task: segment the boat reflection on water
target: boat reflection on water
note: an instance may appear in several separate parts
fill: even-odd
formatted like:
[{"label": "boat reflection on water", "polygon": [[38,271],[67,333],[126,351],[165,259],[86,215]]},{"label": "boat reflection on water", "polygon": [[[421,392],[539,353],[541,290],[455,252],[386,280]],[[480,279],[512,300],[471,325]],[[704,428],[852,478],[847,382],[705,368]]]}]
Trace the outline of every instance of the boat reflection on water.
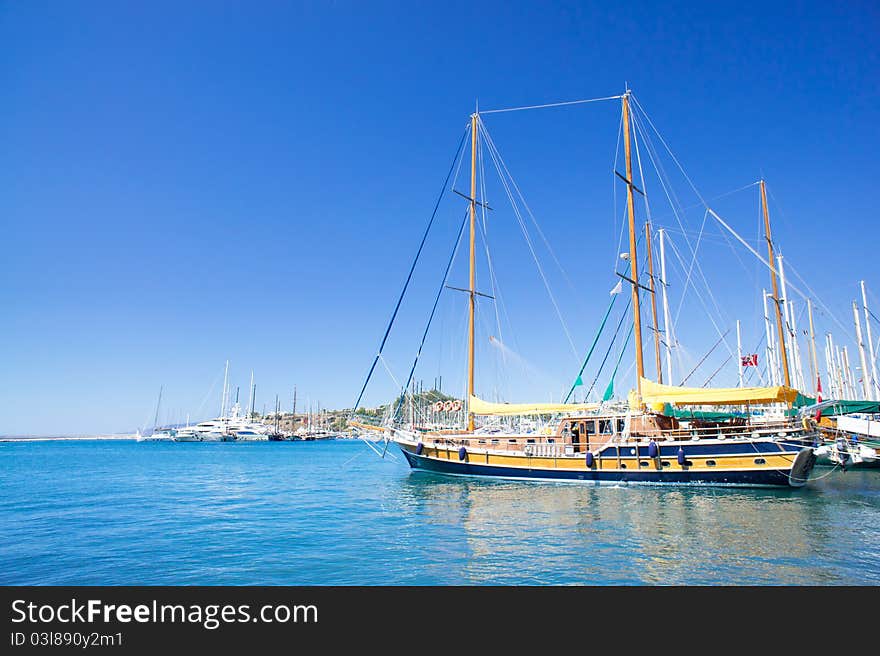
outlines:
[{"label": "boat reflection on water", "polygon": [[[816,481],[812,489],[722,489],[705,486],[600,486],[461,479],[414,471],[402,485],[403,503],[421,516],[421,521],[443,528],[446,541],[433,541],[431,551],[419,560],[421,568],[442,568],[449,559],[466,559],[462,584],[763,585],[784,581],[792,585],[865,584],[865,559],[873,560],[874,583],[880,582],[880,557],[871,534],[880,528],[869,510],[880,501],[880,492],[864,472],[838,473]],[[845,541],[859,545],[855,552],[840,554],[841,531],[850,534]],[[858,575],[846,565],[854,559],[860,562]]]}]

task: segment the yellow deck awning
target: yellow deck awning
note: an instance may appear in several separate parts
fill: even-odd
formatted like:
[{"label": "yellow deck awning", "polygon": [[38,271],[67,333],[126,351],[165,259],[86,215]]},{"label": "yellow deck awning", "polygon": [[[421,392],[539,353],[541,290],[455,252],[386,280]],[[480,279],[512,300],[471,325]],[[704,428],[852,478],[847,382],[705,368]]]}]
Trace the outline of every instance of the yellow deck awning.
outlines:
[{"label": "yellow deck awning", "polygon": [[642,402],[647,404],[658,403],[669,403],[677,405],[741,405],[750,404],[794,402],[798,395],[797,390],[786,386],[730,388],[695,388],[681,387],[659,384],[641,377],[641,390]]},{"label": "yellow deck awning", "polygon": [[598,404],[575,404],[553,403],[520,403],[516,404],[487,402],[475,396],[470,396],[469,412],[478,415],[528,415],[551,414],[567,412],[588,412],[599,408]]}]

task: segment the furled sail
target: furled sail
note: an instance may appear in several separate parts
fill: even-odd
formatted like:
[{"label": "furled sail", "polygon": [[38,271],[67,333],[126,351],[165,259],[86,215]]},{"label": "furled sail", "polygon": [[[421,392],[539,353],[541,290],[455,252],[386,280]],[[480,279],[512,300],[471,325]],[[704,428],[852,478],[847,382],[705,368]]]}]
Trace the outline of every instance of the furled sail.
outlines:
[{"label": "furled sail", "polygon": [[671,403],[677,405],[737,405],[784,402],[791,403],[795,401],[798,396],[798,390],[785,386],[728,388],[698,388],[680,387],[656,383],[641,377],[641,391],[642,401],[647,404],[660,403]]},{"label": "furled sail", "polygon": [[528,415],[551,414],[569,412],[587,412],[595,410],[600,406],[596,404],[537,403],[520,403],[516,404],[487,402],[475,396],[469,396],[469,412],[478,415]]}]

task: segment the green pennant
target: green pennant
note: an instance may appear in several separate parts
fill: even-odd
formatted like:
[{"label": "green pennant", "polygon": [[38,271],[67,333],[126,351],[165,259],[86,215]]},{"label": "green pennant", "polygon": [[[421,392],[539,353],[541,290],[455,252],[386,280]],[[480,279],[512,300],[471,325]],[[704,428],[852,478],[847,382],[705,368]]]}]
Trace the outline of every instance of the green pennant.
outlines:
[{"label": "green pennant", "polygon": [[609,382],[602,399],[604,401],[611,399],[614,393],[613,377]]},{"label": "green pennant", "polygon": [[574,387],[581,386],[583,386],[583,382],[581,376],[578,376],[574,384]]}]

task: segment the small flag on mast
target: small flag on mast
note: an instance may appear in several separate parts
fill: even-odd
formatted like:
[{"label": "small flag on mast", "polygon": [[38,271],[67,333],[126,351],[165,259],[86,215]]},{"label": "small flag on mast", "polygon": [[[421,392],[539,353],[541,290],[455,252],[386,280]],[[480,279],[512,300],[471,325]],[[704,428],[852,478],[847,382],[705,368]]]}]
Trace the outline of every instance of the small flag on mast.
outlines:
[{"label": "small flag on mast", "polygon": [[747,355],[741,356],[741,367],[758,366],[758,354],[749,354]]},{"label": "small flag on mast", "polygon": [[622,292],[622,281],[618,281],[617,285],[610,291],[610,295],[613,295],[618,294]]},{"label": "small flag on mast", "polygon": [[[817,374],[817,396],[816,400],[818,404],[822,404],[822,395],[821,376]],[[816,411],[815,420],[818,422],[821,418],[821,408]]]},{"label": "small flag on mast", "polygon": [[609,383],[604,393],[602,401],[608,401],[613,397],[614,391],[614,379],[612,378]]}]

